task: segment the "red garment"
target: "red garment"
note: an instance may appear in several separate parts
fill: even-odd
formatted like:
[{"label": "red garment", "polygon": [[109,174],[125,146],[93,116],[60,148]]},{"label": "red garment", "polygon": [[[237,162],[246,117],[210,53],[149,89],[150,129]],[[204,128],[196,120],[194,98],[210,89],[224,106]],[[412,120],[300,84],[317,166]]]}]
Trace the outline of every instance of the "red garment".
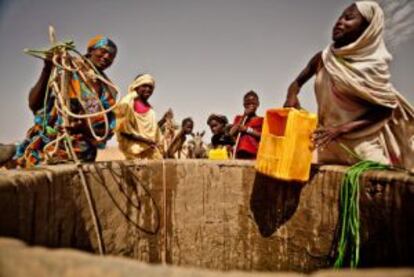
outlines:
[{"label": "red garment", "polygon": [[[249,154],[247,155],[254,159],[256,157],[258,150],[260,139],[246,133],[241,133],[238,145],[237,144],[236,157],[239,156],[247,157],[243,154]],[[263,121],[263,117],[253,116],[247,120],[244,126],[249,127],[256,131],[256,132],[261,133],[262,129]],[[242,114],[235,117],[233,124],[238,124],[243,118]]]},{"label": "red garment", "polygon": [[138,99],[135,99],[134,102],[134,108],[135,112],[140,113],[140,114],[148,112],[150,110],[151,106],[144,103]]}]

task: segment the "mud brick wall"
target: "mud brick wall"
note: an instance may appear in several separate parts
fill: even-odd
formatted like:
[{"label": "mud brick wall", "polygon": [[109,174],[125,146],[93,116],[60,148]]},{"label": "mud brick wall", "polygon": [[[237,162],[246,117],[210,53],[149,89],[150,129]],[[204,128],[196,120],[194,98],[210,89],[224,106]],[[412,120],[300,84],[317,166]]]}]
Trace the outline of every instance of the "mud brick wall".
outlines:
[{"label": "mud brick wall", "polygon": [[[292,270],[306,272],[331,266],[337,236],[340,183],[346,168],[338,166],[313,167],[311,180],[306,184],[278,181],[256,173],[252,162],[242,161],[222,161],[195,160],[181,161],[168,160],[164,161],[137,161],[101,162],[83,166],[97,214],[106,254],[131,257],[146,262],[199,267],[222,270]],[[91,216],[77,170],[73,165],[61,165],[28,171],[0,171],[0,236],[18,238],[30,244],[52,247],[69,247],[97,253],[97,242]],[[361,266],[414,266],[414,177],[403,173],[389,172],[368,172],[362,177],[360,206],[362,231]]]}]

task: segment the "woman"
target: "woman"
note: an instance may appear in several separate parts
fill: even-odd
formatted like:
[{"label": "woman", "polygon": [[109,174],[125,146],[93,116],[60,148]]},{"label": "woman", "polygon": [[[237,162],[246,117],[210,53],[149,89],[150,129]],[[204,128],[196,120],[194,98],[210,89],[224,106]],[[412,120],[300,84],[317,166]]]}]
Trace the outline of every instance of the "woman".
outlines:
[{"label": "woman", "polygon": [[[111,112],[107,113],[109,131],[106,137],[100,138],[105,132],[105,116],[98,116],[91,118],[94,135],[85,120],[77,120],[71,117],[64,127],[61,114],[57,108],[56,91],[46,94],[49,79],[53,66],[52,62],[46,58],[41,75],[29,95],[29,106],[35,116],[34,125],[27,133],[27,137],[17,148],[14,159],[18,166],[25,167],[36,165],[46,160],[60,162],[67,160],[71,156],[67,153],[64,140],[58,142],[57,147],[49,143],[55,140],[65,127],[72,137],[71,142],[77,158],[83,161],[95,161],[98,148],[104,148],[108,140],[112,137],[115,124],[115,115]],[[78,114],[96,113],[108,109],[114,105],[116,100],[116,91],[100,80],[88,77],[96,69],[105,79],[109,80],[103,72],[114,62],[117,51],[116,45],[109,38],[102,36],[97,36],[89,40],[85,57],[92,63],[90,64],[80,59],[71,59],[74,64],[80,70],[69,73],[67,92],[69,99],[69,108],[71,112]]]},{"label": "woman", "polygon": [[144,74],[136,76],[136,78],[128,88],[128,93],[120,102],[116,110],[117,122],[116,134],[120,149],[127,159],[163,159],[161,147],[161,134],[159,126],[163,124],[171,112],[167,112],[159,122],[156,121],[156,115],[154,110],[148,101],[153,93],[155,85],[155,79],[149,74]]},{"label": "woman", "polygon": [[315,132],[313,137],[315,145],[318,149],[318,160],[322,163],[330,163],[353,164],[358,160],[344,149],[349,149],[363,159],[371,160],[383,163],[402,166],[408,169],[414,169],[414,127],[412,123],[414,116],[414,109],[394,88],[390,82],[389,64],[391,57],[385,46],[383,39],[384,19],[383,11],[377,3],[372,1],[360,1],[353,4],[346,9],[335,24],[332,35],[333,39],[333,44],[314,56],[306,67],[297,78],[289,87],[285,106],[301,108],[297,96],[302,85],[316,73],[315,89],[320,127]]}]

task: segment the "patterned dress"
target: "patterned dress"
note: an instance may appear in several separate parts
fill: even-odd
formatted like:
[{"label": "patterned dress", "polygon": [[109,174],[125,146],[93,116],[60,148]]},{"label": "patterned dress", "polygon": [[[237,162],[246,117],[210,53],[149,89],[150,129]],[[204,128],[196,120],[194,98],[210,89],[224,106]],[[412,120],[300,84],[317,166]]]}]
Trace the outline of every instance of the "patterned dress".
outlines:
[{"label": "patterned dress", "polygon": [[[62,162],[68,159],[68,154],[64,145],[70,142],[64,139],[55,144],[47,144],[59,137],[63,132],[63,119],[56,106],[57,99],[54,91],[51,91],[45,95],[45,104],[43,108],[35,112],[34,125],[27,132],[26,139],[19,144],[14,158],[19,166],[25,168],[44,162],[47,154],[47,159],[57,162]],[[82,80],[77,72],[69,73],[68,94],[71,112],[78,114],[95,113],[109,108],[115,104],[116,100],[116,92],[98,79],[94,80],[87,78],[86,82]],[[87,134],[83,131],[71,134],[72,145],[78,158],[83,161],[94,161],[96,157],[98,148],[101,149],[105,147],[107,141],[112,137],[114,128],[116,127],[115,116],[112,112],[107,113],[109,128],[109,134],[103,140],[98,140],[89,134]],[[104,132],[105,128],[105,118],[103,115],[90,118],[95,133],[100,134]],[[87,77],[91,68],[84,66],[80,69]]]}]

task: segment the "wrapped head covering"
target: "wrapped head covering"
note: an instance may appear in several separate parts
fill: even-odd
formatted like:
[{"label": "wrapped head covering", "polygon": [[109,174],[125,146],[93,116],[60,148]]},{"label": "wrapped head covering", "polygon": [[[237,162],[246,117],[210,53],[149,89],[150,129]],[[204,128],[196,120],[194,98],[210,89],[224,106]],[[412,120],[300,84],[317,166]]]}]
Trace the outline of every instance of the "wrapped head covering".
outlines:
[{"label": "wrapped head covering", "polygon": [[149,74],[139,75],[128,87],[128,94],[123,97],[115,110],[117,118],[117,126],[116,131],[119,147],[127,159],[133,159],[137,158],[144,159],[163,159],[160,150],[152,147],[146,143],[139,141],[132,140],[124,136],[123,134],[130,134],[130,135],[143,137],[151,140],[159,144],[161,141],[161,134],[155,114],[154,110],[151,108],[142,113],[134,111],[134,100],[137,96],[136,88],[143,85],[155,85],[155,79]]},{"label": "wrapped head covering", "polygon": [[[354,4],[362,16],[366,19],[369,24],[357,40],[342,47],[336,48],[331,44],[322,52],[322,56],[324,69],[320,70],[316,78],[315,89],[317,96],[320,122],[324,126],[338,126],[345,123],[357,120],[375,109],[388,108],[393,110],[390,116],[369,126],[354,131],[342,137],[353,150],[363,158],[383,162],[382,157],[384,157],[393,164],[397,164],[413,170],[414,164],[414,109],[408,102],[393,86],[390,81],[389,63],[392,58],[384,43],[384,14],[379,4],[374,1],[359,1]],[[329,159],[339,157],[343,151],[338,145],[333,143],[329,151],[325,151]]]},{"label": "wrapped head covering", "polygon": [[129,86],[128,89],[128,93],[135,93],[136,88],[137,88],[142,85],[150,85],[154,87],[155,87],[155,79],[149,74],[141,74],[143,75],[139,75]]},{"label": "wrapped head covering", "polygon": [[369,24],[367,28],[357,40],[340,48],[336,48],[332,45],[327,47],[323,52],[322,56],[325,67],[331,76],[337,86],[347,91],[353,91],[361,98],[370,103],[391,108],[395,108],[397,104],[397,98],[390,80],[389,63],[392,57],[386,48],[383,40],[384,16],[382,9],[375,1],[360,1],[355,3],[359,11]]},{"label": "wrapped head covering", "polygon": [[115,52],[117,51],[117,47],[115,43],[112,40],[105,36],[99,35],[97,35],[89,40],[87,46],[87,48],[88,52],[94,49],[104,48],[110,52]]}]

